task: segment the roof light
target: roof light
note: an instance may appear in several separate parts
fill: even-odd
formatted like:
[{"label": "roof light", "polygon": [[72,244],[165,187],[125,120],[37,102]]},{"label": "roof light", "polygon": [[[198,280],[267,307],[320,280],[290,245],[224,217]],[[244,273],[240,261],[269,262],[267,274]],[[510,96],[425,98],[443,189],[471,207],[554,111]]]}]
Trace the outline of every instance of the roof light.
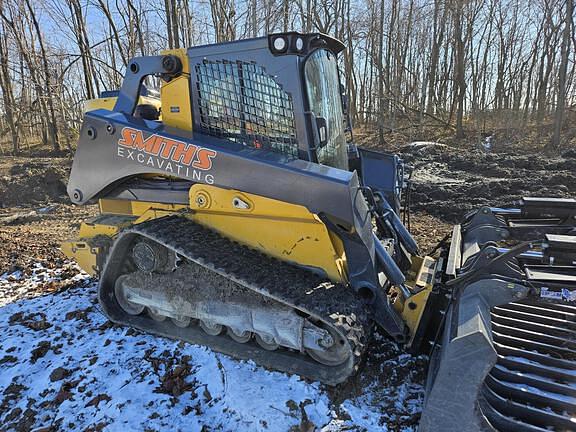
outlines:
[{"label": "roof light", "polygon": [[287,46],[287,44],[286,40],[282,37],[277,37],[279,38],[274,39],[273,44],[275,50],[280,52],[285,50]]},{"label": "roof light", "polygon": [[297,38],[296,41],[295,45],[297,50],[300,51],[303,49],[304,45],[303,39],[301,38]]}]

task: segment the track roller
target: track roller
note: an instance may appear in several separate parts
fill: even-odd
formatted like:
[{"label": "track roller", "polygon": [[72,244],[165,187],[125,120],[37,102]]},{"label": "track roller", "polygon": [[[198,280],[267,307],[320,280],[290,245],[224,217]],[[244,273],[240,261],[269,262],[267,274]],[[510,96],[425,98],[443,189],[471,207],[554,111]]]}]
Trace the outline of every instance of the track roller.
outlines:
[{"label": "track roller", "polygon": [[252,335],[253,334],[249,331],[243,331],[239,332],[231,327],[227,327],[227,333],[230,338],[239,343],[246,343],[251,339]]},{"label": "track roller", "polygon": [[267,335],[263,335],[255,334],[255,339],[259,346],[268,351],[274,351],[279,348],[279,344],[275,342],[274,338],[271,336]]},{"label": "track roller", "polygon": [[200,326],[204,331],[206,333],[212,336],[217,336],[221,334],[223,329],[223,326],[219,324],[204,320],[200,320]]},{"label": "track roller", "polygon": [[184,316],[180,316],[176,318],[171,318],[171,320],[176,326],[181,328],[185,328],[189,326],[191,322],[191,318],[189,317]]}]

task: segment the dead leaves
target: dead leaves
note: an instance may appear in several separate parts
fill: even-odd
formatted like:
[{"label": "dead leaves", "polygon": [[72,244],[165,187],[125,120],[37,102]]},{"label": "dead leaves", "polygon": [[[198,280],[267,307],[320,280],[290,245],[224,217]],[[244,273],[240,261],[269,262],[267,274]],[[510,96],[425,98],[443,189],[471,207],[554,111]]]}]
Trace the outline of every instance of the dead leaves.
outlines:
[{"label": "dead leaves", "polygon": [[147,350],[144,356],[145,360],[149,361],[155,373],[159,376],[160,384],[154,391],[158,393],[168,394],[174,397],[178,397],[186,392],[194,392],[196,387],[195,383],[186,382],[186,378],[191,374],[191,366],[189,365],[190,357],[186,356],[179,357],[170,355],[169,351],[165,351],[158,357],[152,357],[152,350]]},{"label": "dead leaves", "polygon": [[64,401],[69,400],[72,398],[73,394],[68,390],[66,386],[63,385],[52,402],[56,405],[61,405]]},{"label": "dead leaves", "polygon": [[72,390],[76,388],[82,379],[76,379],[78,380],[64,382],[61,387],[53,401],[52,400],[53,404],[58,405],[62,404],[64,401],[73,399],[74,394],[73,394]]},{"label": "dead leaves", "polygon": [[71,311],[66,314],[65,317],[66,320],[70,320],[74,319],[79,320],[86,322],[90,322],[90,319],[88,318],[88,314],[94,310],[91,306],[81,310]]},{"label": "dead leaves", "polygon": [[0,365],[8,363],[13,363],[17,362],[18,359],[15,357],[11,355],[7,355],[0,359]]},{"label": "dead leaves", "polygon": [[88,402],[85,406],[86,407],[90,407],[92,406],[98,408],[99,405],[102,401],[109,402],[111,401],[111,397],[106,394],[99,394]]},{"label": "dead leaves", "polygon": [[71,372],[70,370],[60,367],[58,367],[52,371],[49,377],[51,382],[59,381],[69,376]]},{"label": "dead leaves", "polygon": [[23,312],[19,312],[12,315],[9,320],[10,325],[20,324],[30,329],[37,331],[41,330],[45,330],[53,326],[47,320],[46,315],[42,312],[38,312],[25,315]]},{"label": "dead leaves", "polygon": [[30,361],[33,365],[40,358],[44,357],[51,348],[51,343],[48,341],[40,341],[36,347],[31,352],[32,355]]}]

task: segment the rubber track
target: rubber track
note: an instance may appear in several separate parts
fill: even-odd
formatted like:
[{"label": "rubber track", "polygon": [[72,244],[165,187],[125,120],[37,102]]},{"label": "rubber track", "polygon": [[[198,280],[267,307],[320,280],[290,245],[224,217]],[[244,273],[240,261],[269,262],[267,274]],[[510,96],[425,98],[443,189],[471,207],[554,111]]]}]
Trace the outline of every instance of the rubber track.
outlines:
[{"label": "rubber track", "polygon": [[[322,365],[305,355],[281,348],[274,352],[265,351],[252,341],[247,344],[238,344],[227,336],[193,337],[172,324],[173,330],[157,329],[160,325],[145,315],[120,317],[114,314],[109,304],[111,297],[111,283],[119,274],[106,265],[101,280],[99,297],[104,309],[113,321],[174,338],[200,343],[239,358],[249,358],[269,368],[295,373],[330,384],[337,384],[356,372],[364,354],[372,327],[366,306],[348,286],[336,284],[309,271],[271,257],[232,241],[182,216],[169,216],[136,225],[122,232],[116,240],[109,256],[110,261],[117,263],[125,257],[114,256],[129,250],[117,251],[116,245],[127,236],[142,236],[153,240],[171,249],[189,260],[227,277],[254,291],[292,306],[313,317],[320,319],[336,328],[347,339],[353,354],[348,366],[331,367]],[[217,344],[211,343],[215,338],[226,340]]]}]

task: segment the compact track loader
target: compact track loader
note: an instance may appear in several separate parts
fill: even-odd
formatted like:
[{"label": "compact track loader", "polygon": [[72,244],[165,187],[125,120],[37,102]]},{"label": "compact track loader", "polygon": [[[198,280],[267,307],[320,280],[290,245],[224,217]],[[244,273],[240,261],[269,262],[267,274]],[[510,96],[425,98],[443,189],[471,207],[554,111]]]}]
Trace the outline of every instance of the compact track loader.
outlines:
[{"label": "compact track loader", "polygon": [[[399,157],[358,148],[353,144],[344,91],[340,83],[336,57],[345,48],[339,41],[321,34],[282,33],[256,39],[167,51],[161,55],[134,58],[130,63],[114,102],[94,100],[86,112],[68,186],[69,195],[76,205],[98,201],[101,214],[81,224],[79,238],[62,244],[63,250],[88,272],[99,276],[99,301],[105,313],[114,322],[164,336],[200,344],[229,355],[333,385],[341,383],[358,370],[375,324],[412,351],[431,355],[426,401],[420,431],[535,431],[576,429],[576,201],[571,199],[522,198],[514,208],[484,208],[467,216],[433,256],[422,256],[415,241],[401,221],[406,205],[407,170]],[[143,85],[153,76],[161,82],[159,99],[151,97]]]}]

